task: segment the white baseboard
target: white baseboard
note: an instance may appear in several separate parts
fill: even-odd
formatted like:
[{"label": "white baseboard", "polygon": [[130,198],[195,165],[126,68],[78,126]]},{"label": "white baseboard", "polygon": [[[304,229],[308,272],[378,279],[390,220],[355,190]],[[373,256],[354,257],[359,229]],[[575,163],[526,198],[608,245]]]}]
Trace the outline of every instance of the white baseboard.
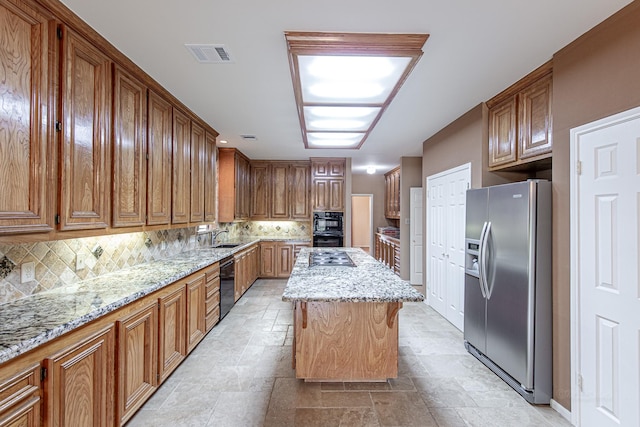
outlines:
[{"label": "white baseboard", "polygon": [[550,407],[556,411],[564,418],[571,423],[572,419],[571,412],[554,400],[552,398],[550,402]]}]

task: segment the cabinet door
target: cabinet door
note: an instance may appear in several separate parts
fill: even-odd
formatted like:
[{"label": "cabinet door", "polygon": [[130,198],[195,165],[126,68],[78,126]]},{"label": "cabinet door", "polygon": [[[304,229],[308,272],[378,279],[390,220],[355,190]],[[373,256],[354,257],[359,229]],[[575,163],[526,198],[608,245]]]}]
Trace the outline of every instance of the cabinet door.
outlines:
[{"label": "cabinet door", "polygon": [[343,179],[330,179],[329,182],[329,211],[344,211],[344,183]]},{"label": "cabinet door", "polygon": [[216,135],[207,132],[205,142],[206,146],[205,151],[205,171],[204,194],[204,222],[213,222],[216,218]]},{"label": "cabinet door", "polygon": [[276,275],[275,264],[276,242],[260,242],[260,277],[267,278],[273,278],[277,277]]},{"label": "cabinet door", "polygon": [[276,250],[276,275],[280,278],[284,278],[289,277],[292,269],[293,263],[293,245],[284,243],[278,243]]},{"label": "cabinet door", "polygon": [[172,108],[170,104],[149,89],[148,102],[148,134],[147,138],[148,146],[148,166],[147,201],[147,224],[151,225],[164,224],[169,224],[171,219],[172,147]]},{"label": "cabinet door", "polygon": [[173,113],[173,161],[172,165],[173,171],[172,223],[187,223],[190,218],[190,170],[191,156],[190,152],[191,122],[187,116],[179,110],[174,108]]},{"label": "cabinet door", "polygon": [[116,403],[117,407],[117,419],[122,426],[153,393],[157,386],[157,372],[158,366],[157,362],[158,348],[157,344],[158,330],[158,304],[154,302],[116,323],[117,333],[117,372],[116,377],[118,382]]},{"label": "cabinet door", "polygon": [[489,110],[489,167],[497,166],[516,161],[517,156],[516,129],[516,102],[514,97],[504,102]]},{"label": "cabinet door", "polygon": [[533,84],[528,88],[519,93],[518,98],[518,125],[520,146],[518,156],[520,160],[552,152],[552,116],[551,112],[552,94],[552,77],[548,76]]},{"label": "cabinet door", "polygon": [[251,200],[250,217],[255,220],[268,219],[270,215],[270,204],[269,202],[270,198],[269,194],[270,186],[270,168],[268,162],[252,162],[250,167],[251,179]]},{"label": "cabinet door", "polygon": [[206,317],[206,308],[205,304],[206,296],[206,282],[204,273],[190,279],[186,284],[187,292],[187,353],[191,352],[204,336],[206,331],[205,319]]},{"label": "cabinet door", "polygon": [[200,222],[204,221],[204,217],[205,167],[206,150],[205,131],[201,126],[192,121],[191,130],[191,153],[190,160],[191,164],[190,189],[190,222]]},{"label": "cabinet door", "polygon": [[41,400],[40,381],[41,373],[40,365],[38,364],[7,379],[0,380],[0,427],[33,427],[40,426],[40,410]]},{"label": "cabinet door", "polygon": [[278,219],[289,219],[289,164],[272,164],[271,169],[271,193],[270,197],[271,203],[271,218]]},{"label": "cabinet door", "polygon": [[141,82],[129,75],[118,66],[114,66],[113,109],[113,150],[112,163],[113,167],[112,226],[117,227],[140,226],[145,224],[146,206],[146,182],[147,172],[146,147],[147,89]]},{"label": "cabinet door", "polygon": [[290,210],[291,218],[294,219],[310,220],[311,216],[309,199],[310,189],[310,168],[309,164],[291,164],[291,179],[290,202]]},{"label": "cabinet door", "polygon": [[53,190],[49,185],[47,177],[52,156],[47,147],[54,146],[49,141],[50,120],[47,106],[49,99],[51,77],[49,73],[49,16],[21,2],[19,7],[10,2],[1,2],[0,7],[0,27],[3,33],[0,37],[0,62],[2,66],[0,81],[0,101],[9,103],[1,108],[0,121],[2,153],[0,160],[0,174],[4,181],[0,189],[0,234],[15,233],[47,232],[53,230],[50,194]]},{"label": "cabinet door", "polygon": [[61,85],[63,130],[60,159],[60,230],[107,228],[109,187],[108,160],[109,123],[111,68],[110,60],[91,44],[69,29],[63,28]]},{"label": "cabinet door", "polygon": [[185,358],[186,352],[186,326],[185,322],[186,304],[185,288],[181,287],[169,295],[159,299],[159,340],[158,367],[159,383],[162,383],[169,375],[181,362]]},{"label": "cabinet door", "polygon": [[330,179],[319,179],[314,179],[312,191],[313,195],[313,211],[329,211],[330,185]]},{"label": "cabinet door", "polygon": [[114,413],[113,409],[114,393],[114,328],[113,325],[101,330],[89,337],[51,357],[43,360],[48,373],[44,384],[46,404],[44,426],[99,426],[110,427],[114,425]]}]

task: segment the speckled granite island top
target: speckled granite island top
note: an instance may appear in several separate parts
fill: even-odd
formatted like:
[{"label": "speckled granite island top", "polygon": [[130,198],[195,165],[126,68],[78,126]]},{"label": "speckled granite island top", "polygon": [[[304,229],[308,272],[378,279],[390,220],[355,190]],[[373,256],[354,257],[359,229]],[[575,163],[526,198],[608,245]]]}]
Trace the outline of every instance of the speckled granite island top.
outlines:
[{"label": "speckled granite island top", "polygon": [[149,262],[64,287],[41,293],[9,303],[0,305],[0,363],[3,363],[91,321],[109,313],[231,255],[260,240],[249,239],[236,242],[240,244],[232,249],[220,248],[204,248],[182,253],[169,259]]},{"label": "speckled granite island top", "polygon": [[[303,248],[300,253],[295,264],[282,297],[283,301],[312,301],[371,302],[390,302],[423,301],[425,297],[409,284],[402,280],[388,268],[360,249],[356,248]],[[337,250],[346,252],[356,265],[355,267],[343,266],[309,266],[309,253],[320,250],[325,251]]]}]

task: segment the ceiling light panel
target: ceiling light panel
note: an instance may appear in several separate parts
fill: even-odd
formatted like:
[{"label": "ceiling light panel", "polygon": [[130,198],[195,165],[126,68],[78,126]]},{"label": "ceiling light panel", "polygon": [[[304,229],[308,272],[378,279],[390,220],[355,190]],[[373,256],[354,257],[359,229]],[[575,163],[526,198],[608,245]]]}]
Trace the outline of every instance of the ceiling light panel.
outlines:
[{"label": "ceiling light panel", "polygon": [[295,96],[304,144],[308,148],[360,148],[422,55],[422,48],[429,34],[326,33],[306,32],[285,32],[289,53],[289,59]]}]

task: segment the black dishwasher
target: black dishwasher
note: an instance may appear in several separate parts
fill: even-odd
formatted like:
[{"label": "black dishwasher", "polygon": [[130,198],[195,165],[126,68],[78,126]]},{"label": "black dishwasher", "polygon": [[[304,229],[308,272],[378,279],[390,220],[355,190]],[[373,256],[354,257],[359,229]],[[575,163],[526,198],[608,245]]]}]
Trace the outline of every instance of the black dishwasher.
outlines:
[{"label": "black dishwasher", "polygon": [[230,257],[221,261],[220,268],[220,318],[221,320],[226,316],[233,306],[235,301],[234,295],[235,289],[234,283],[235,281],[235,273],[234,258]]}]

